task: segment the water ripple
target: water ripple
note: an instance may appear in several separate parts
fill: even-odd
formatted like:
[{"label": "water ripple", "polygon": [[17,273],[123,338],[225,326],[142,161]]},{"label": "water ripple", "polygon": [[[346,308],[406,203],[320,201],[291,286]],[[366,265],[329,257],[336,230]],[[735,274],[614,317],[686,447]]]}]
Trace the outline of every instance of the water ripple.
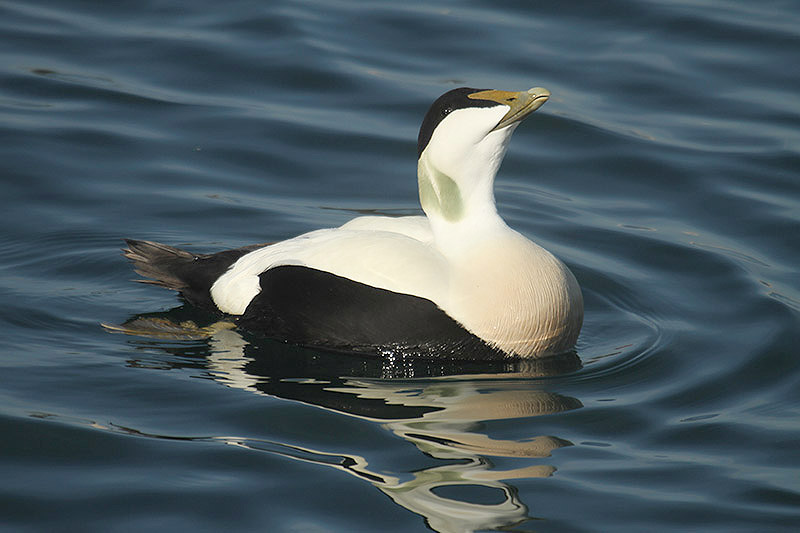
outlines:
[{"label": "water ripple", "polygon": [[[12,530],[58,530],[73,522],[90,531],[164,529],[314,531],[449,531],[535,529],[546,531],[795,531],[797,522],[800,380],[798,262],[800,122],[795,68],[800,19],[790,2],[743,3],[730,0],[540,4],[506,2],[365,4],[354,0],[259,3],[10,1],[0,6],[0,174],[3,186],[0,232],[0,321],[3,325],[0,430],[0,462],[7,488],[0,491],[0,516]],[[417,214],[415,147],[418,123],[433,98],[458,85],[512,89],[546,85],[554,96],[516,131],[497,181],[498,210],[514,227],[566,261],[584,290],[587,317],[576,351],[557,361],[472,364],[351,357],[249,338],[229,330],[189,341],[110,336],[99,323],[122,323],[137,313],[206,325],[219,318],[179,304],[174,294],[128,282],[134,276],[119,252],[122,237],[148,238],[203,251],[280,239],[366,213]]]}]

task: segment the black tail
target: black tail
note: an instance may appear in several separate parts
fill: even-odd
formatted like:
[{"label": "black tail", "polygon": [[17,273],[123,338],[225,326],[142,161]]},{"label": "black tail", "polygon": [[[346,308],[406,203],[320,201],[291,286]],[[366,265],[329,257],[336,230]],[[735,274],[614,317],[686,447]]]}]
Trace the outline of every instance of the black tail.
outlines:
[{"label": "black tail", "polygon": [[146,279],[136,281],[162,286],[177,291],[191,304],[208,309],[217,310],[210,295],[210,288],[219,277],[241,256],[265,245],[261,244],[210,254],[195,254],[156,242],[127,239],[128,248],[123,250],[124,256],[133,262],[135,271]]}]

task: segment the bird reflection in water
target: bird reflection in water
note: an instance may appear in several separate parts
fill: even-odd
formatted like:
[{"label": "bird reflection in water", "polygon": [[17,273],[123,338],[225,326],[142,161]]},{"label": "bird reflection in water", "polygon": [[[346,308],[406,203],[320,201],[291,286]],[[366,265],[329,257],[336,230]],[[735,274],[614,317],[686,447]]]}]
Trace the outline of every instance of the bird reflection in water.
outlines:
[{"label": "bird reflection in water", "polygon": [[581,362],[575,353],[540,361],[501,361],[474,363],[329,354],[278,343],[250,342],[234,329],[216,328],[206,331],[209,348],[204,366],[212,378],[226,386],[276,398],[290,399],[375,423],[409,442],[439,465],[407,473],[385,474],[392,469],[381,467],[381,454],[370,457],[339,450],[333,452],[250,438],[220,437],[226,443],[332,467],[369,482],[401,506],[424,517],[429,527],[438,532],[462,532],[509,527],[530,520],[528,509],[509,480],[548,477],[556,470],[552,465],[525,462],[524,466],[503,470],[496,469],[491,458],[541,459],[550,456],[553,450],[572,444],[568,440],[546,435],[514,440],[492,438],[486,431],[485,422],[529,417],[561,412],[582,407],[579,400],[543,390],[534,378],[578,370]]}]

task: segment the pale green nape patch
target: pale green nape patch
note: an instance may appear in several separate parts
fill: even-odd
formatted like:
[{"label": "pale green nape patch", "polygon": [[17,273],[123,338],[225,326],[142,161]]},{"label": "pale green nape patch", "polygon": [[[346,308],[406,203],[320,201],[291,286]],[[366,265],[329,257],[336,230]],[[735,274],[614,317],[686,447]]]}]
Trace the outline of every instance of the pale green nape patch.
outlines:
[{"label": "pale green nape patch", "polygon": [[454,180],[427,162],[427,158],[424,153],[418,163],[418,180],[420,201],[424,211],[428,214],[438,214],[448,221],[453,222],[460,220],[464,214],[464,205],[460,190]]}]

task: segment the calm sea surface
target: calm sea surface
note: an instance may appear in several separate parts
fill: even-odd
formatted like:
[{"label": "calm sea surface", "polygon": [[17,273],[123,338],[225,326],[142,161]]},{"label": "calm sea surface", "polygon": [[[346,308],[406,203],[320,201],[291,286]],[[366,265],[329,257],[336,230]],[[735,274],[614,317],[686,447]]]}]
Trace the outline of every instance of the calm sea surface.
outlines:
[{"label": "calm sea surface", "polygon": [[[592,2],[442,1],[114,2],[15,0],[0,4],[0,531],[23,531],[574,532],[796,532],[800,527],[800,7],[796,1],[681,0]],[[174,340],[110,334],[99,326],[146,314],[207,324],[215,319],[185,306],[169,291],[130,282],[136,276],[119,252],[124,236],[156,240],[201,252],[282,239],[313,229],[341,224],[360,213],[416,214],[416,131],[429,104],[441,93],[459,85],[518,90],[544,85],[554,97],[518,129],[497,180],[497,203],[509,224],[564,259],[583,287],[587,316],[574,361],[495,365],[412,362],[332,355],[223,332],[204,340]]]}]

